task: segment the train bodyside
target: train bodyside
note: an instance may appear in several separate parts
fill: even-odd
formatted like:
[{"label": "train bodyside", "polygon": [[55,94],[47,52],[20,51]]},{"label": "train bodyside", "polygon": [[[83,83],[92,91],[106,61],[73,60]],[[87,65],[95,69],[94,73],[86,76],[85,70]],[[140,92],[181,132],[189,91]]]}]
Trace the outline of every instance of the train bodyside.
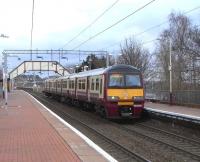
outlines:
[{"label": "train bodyside", "polygon": [[93,108],[103,116],[105,116],[108,118],[139,118],[143,109],[144,105],[144,92],[143,88],[142,77],[140,71],[135,68],[131,66],[125,65],[117,65],[107,68],[97,69],[70,75],[66,77],[62,77],[57,79],[51,80],[47,80],[45,83],[45,88],[44,93],[49,94],[60,97],[62,100],[66,100],[75,104],[81,105],[82,107],[89,108]]}]

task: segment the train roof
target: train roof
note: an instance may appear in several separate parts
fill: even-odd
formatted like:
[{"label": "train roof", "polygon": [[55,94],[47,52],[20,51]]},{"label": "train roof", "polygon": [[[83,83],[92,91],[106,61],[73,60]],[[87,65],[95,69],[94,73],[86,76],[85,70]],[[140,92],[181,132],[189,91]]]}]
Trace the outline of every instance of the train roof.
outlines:
[{"label": "train roof", "polygon": [[91,70],[78,73],[76,73],[72,75],[71,74],[69,78],[84,77],[91,76],[100,75],[104,73],[107,68],[98,68],[100,69],[95,69]]},{"label": "train roof", "polygon": [[73,74],[68,74],[68,75],[57,77],[59,78],[55,78],[55,80],[66,79],[68,79],[70,75],[71,75]]},{"label": "train roof", "polygon": [[140,73],[140,70],[135,67],[134,67],[130,65],[120,64],[112,66],[108,68],[107,68],[106,72],[111,73],[116,72],[131,73]]},{"label": "train roof", "polygon": [[115,65],[105,68],[94,69],[92,70],[76,73],[71,74],[57,78],[52,79],[48,79],[49,81],[51,80],[55,80],[66,79],[71,78],[82,77],[93,76],[100,75],[106,73],[122,72],[125,73],[140,73],[140,70],[134,67],[129,65],[119,64],[120,65]]},{"label": "train roof", "polygon": [[107,68],[102,68],[86,71],[78,73],[73,74],[75,75],[70,75],[69,78],[82,77],[93,76],[100,75],[106,73],[120,72],[127,73],[140,73],[140,70],[132,66],[128,65],[121,64],[119,65],[114,65]]}]

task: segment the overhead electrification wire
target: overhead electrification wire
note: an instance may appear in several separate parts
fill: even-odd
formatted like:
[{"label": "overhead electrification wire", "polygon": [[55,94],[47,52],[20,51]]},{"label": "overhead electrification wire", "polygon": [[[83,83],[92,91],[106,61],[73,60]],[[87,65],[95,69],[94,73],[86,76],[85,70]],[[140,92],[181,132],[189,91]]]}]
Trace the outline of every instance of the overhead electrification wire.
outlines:
[{"label": "overhead electrification wire", "polygon": [[31,31],[31,35],[30,46],[31,51],[32,49],[32,40],[33,34],[34,20],[34,0],[33,0],[32,7],[32,20]]},{"label": "overhead electrification wire", "polygon": [[110,26],[101,31],[94,35],[89,38],[78,45],[71,50],[74,50],[78,48],[87,42],[93,39],[99,35],[103,33],[113,27],[120,23],[129,17],[133,15],[146,7],[155,1],[156,0],[153,0],[149,2],[143,6],[139,8],[130,14],[123,18],[119,20]]},{"label": "overhead electrification wire", "polygon": [[120,0],[116,0],[115,2],[102,13],[93,21],[80,32],[65,44],[62,48],[63,48],[69,44],[74,40],[77,38],[89,28],[94,24],[107,12],[116,5],[119,1]]},{"label": "overhead electrification wire", "polygon": [[157,41],[159,39],[154,39],[141,43],[141,45],[147,44],[153,42]]},{"label": "overhead electrification wire", "polygon": [[[145,30],[141,32],[134,34],[132,35],[135,37],[143,34],[149,31],[159,27],[167,23],[169,21],[167,20],[165,21],[164,21],[161,23],[148,28]],[[190,13],[198,9],[200,9],[200,6],[196,7],[183,13],[184,15],[185,13],[185,15]],[[117,42],[102,49],[107,49],[114,46],[119,44],[120,42],[121,41]]]}]

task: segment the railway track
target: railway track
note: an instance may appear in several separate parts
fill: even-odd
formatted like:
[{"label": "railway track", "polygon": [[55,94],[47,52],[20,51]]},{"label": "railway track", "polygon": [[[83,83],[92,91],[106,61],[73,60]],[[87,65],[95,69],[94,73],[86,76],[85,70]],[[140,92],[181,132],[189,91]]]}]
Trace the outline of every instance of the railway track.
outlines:
[{"label": "railway track", "polygon": [[[166,132],[160,129],[155,128],[140,124],[135,124],[137,125],[129,126],[120,126],[121,128],[122,129],[128,132],[133,135],[139,136],[141,137],[142,136],[147,140],[152,142],[153,143],[160,145],[160,147],[167,147],[170,152],[173,150],[174,153],[180,154],[184,156],[186,156],[190,159],[195,161],[199,161],[200,159],[200,144],[198,141],[192,140],[189,139],[172,133]],[[167,153],[167,148],[166,151]]]},{"label": "railway track", "polygon": [[[196,159],[200,160],[200,141],[189,138],[169,132],[166,131],[155,127],[139,123],[141,124],[137,124],[133,127],[137,127],[138,126],[144,130],[146,130],[150,131],[152,135],[150,136],[154,136],[155,139],[162,139],[162,141],[166,143],[172,147],[173,147],[177,148],[181,150],[185,153],[191,154],[192,156],[196,157]],[[146,131],[145,133],[147,133]]]},{"label": "railway track", "polygon": [[[146,124],[136,123],[132,125],[126,125],[118,124],[107,121],[107,124],[111,125],[128,133],[131,136],[137,137],[141,139],[141,138],[149,142],[149,141],[155,145],[161,150],[163,149],[166,153],[172,154],[176,156],[182,158],[187,160],[185,161],[200,161],[200,142],[196,140],[191,139],[172,133],[163,130]],[[64,110],[62,109],[59,110],[61,112],[58,112],[58,108],[59,106],[55,109],[56,105],[55,105],[44,99],[44,95],[41,95],[38,99],[38,95],[39,94],[35,95],[32,93],[38,100],[42,100],[50,107],[65,119],[70,117],[70,122],[74,121],[73,122],[73,125],[79,129],[80,125],[86,129],[87,129],[87,134],[88,136],[88,132],[93,132],[93,137],[95,133],[95,138],[99,138],[98,139],[103,146],[101,145],[104,149],[114,157],[120,161],[143,161],[139,158],[142,157],[144,161],[149,161],[137,153],[136,154],[130,149],[125,148],[125,146],[123,146],[117,142],[113,140],[110,139],[100,132],[91,127],[87,124],[76,119],[69,114],[65,114],[67,113],[62,111]],[[95,118],[94,114],[86,113],[89,118],[95,119]],[[101,119],[105,121],[107,120]]]},{"label": "railway track", "polygon": [[55,112],[65,120],[70,123],[77,128],[80,128],[81,130],[84,129],[79,127],[85,127],[83,128],[87,131],[87,135],[88,135],[88,131],[96,140],[98,138],[99,143],[101,143],[101,147],[102,145],[105,151],[106,151],[115,158],[120,161],[126,161],[135,162],[133,161],[140,162],[148,162],[151,160],[148,160],[143,156],[136,153],[131,150],[126,148],[120,144],[113,140],[107,137],[103,134],[100,132],[89,126],[85,123],[79,120],[67,113],[62,109],[59,109],[55,104],[51,103],[45,99],[44,99],[42,95],[41,97],[33,93],[29,92],[29,93],[46,105],[53,111]]}]

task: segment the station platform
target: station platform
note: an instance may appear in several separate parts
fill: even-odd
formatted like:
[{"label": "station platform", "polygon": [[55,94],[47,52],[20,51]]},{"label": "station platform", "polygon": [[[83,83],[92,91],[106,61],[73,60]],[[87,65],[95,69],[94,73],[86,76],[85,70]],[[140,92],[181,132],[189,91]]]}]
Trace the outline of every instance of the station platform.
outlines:
[{"label": "station platform", "polygon": [[180,117],[187,118],[188,120],[192,119],[190,120],[195,120],[196,123],[196,120],[199,124],[200,120],[200,107],[195,108],[184,106],[171,105],[167,104],[157,103],[149,102],[145,102],[145,106],[144,104],[146,110],[149,111],[153,111],[157,112],[166,113],[168,115],[170,115]]},{"label": "station platform", "polygon": [[8,94],[8,104],[7,106],[1,103],[0,112],[0,161],[3,162],[30,162],[28,161],[37,162],[77,162],[81,161],[88,162],[97,162],[112,161],[112,157],[110,157],[107,153],[102,151],[98,146],[91,146],[82,138],[70,128],[64,124],[44,107],[41,103],[25,92],[20,90],[16,90]]}]

